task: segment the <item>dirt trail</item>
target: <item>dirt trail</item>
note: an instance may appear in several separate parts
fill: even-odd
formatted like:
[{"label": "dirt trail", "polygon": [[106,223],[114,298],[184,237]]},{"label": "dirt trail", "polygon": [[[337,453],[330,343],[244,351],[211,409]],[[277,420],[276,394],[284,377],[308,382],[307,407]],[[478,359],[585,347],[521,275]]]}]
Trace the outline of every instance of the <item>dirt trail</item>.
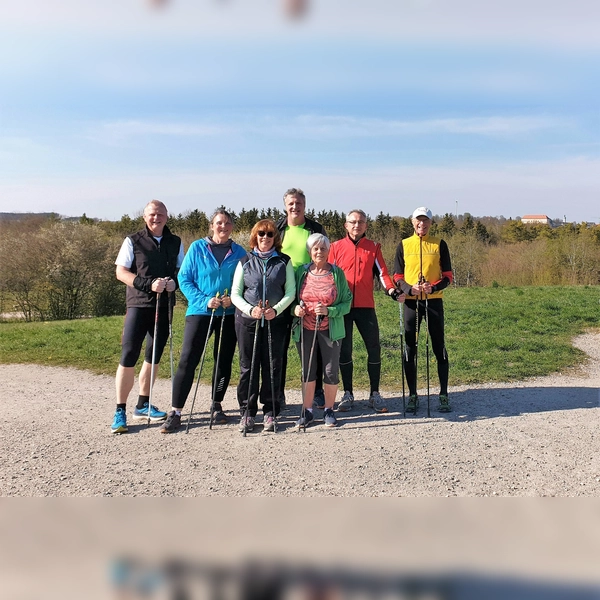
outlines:
[{"label": "dirt trail", "polygon": [[[366,394],[357,393],[354,411],[339,414],[341,426],[334,430],[326,429],[317,410],[317,424],[301,435],[292,428],[300,409],[300,391],[288,391],[290,408],[281,416],[279,434],[264,434],[260,425],[245,438],[239,433],[234,386],[229,389],[224,404],[231,423],[208,429],[209,388],[200,389],[196,405],[202,412],[193,419],[189,434],[160,435],[157,424],[149,428],[131,422],[132,401],[129,407],[130,433],[116,437],[109,432],[114,408],[114,379],[72,369],[40,367],[33,365],[1,365],[3,422],[1,440],[3,466],[0,472],[0,495],[7,496],[423,496],[600,496],[600,435],[598,425],[600,398],[600,334],[585,334],[573,342],[591,357],[576,373],[554,375],[517,383],[451,388],[452,414],[433,412],[429,419],[423,402],[418,415],[402,418],[401,393],[385,393],[391,412],[377,415],[367,407]],[[161,379],[156,386],[156,405],[168,409],[170,381]]]}]

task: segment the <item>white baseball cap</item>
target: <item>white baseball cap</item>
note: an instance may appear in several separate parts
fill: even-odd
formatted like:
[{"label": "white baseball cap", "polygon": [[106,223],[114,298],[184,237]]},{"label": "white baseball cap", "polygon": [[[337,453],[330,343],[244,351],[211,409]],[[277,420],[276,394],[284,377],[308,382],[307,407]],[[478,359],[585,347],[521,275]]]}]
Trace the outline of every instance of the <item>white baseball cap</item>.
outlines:
[{"label": "white baseball cap", "polygon": [[412,215],[413,220],[414,219],[420,216],[424,216],[431,220],[432,220],[432,214],[431,210],[426,207],[420,207],[415,209]]}]

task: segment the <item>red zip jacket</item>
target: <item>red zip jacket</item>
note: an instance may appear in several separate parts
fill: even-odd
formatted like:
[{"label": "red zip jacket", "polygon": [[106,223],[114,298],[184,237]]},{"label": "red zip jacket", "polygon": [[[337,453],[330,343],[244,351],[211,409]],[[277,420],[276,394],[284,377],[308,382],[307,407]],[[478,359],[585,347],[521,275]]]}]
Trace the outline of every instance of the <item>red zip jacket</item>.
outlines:
[{"label": "red zip jacket", "polygon": [[395,287],[390,277],[381,252],[381,245],[363,236],[356,245],[347,234],[346,237],[331,244],[329,262],[335,264],[343,270],[346,276],[353,298],[351,308],[374,308],[373,287],[373,278],[378,277],[382,285],[387,291]]}]

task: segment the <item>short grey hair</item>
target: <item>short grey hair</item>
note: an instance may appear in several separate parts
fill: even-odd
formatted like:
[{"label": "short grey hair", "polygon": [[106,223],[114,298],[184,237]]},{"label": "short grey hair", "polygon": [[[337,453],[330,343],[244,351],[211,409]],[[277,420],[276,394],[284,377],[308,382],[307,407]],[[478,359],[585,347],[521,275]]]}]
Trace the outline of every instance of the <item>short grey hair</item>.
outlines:
[{"label": "short grey hair", "polygon": [[162,201],[156,199],[152,199],[154,200],[149,201],[144,208],[144,215],[147,209],[151,206],[155,206],[160,207],[164,209],[168,217],[168,210],[166,206]]},{"label": "short grey hair", "polygon": [[328,251],[330,249],[331,243],[329,239],[324,234],[320,233],[312,233],[308,238],[306,243],[306,247],[309,254],[314,246],[318,244],[321,244],[325,246]]},{"label": "short grey hair", "polygon": [[305,194],[302,189],[298,188],[290,188],[284,193],[283,198],[284,204],[287,197],[290,196],[302,199],[306,203],[306,199]]},{"label": "short grey hair", "polygon": [[361,209],[353,209],[349,211],[348,211],[346,219],[347,219],[349,215],[355,213],[361,215],[361,216],[365,221],[365,223],[368,219],[368,218],[365,212]]}]

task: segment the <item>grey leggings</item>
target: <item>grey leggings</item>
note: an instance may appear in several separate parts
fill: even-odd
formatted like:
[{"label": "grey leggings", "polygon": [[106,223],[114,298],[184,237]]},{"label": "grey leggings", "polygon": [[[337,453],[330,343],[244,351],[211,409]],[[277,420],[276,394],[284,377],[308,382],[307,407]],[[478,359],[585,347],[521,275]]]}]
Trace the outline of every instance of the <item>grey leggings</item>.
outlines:
[{"label": "grey leggings", "polygon": [[329,334],[328,330],[320,330],[316,332],[315,348],[313,353],[312,362],[309,369],[309,362],[313,340],[315,340],[315,330],[304,329],[302,333],[304,337],[304,356],[302,356],[302,346],[301,342],[297,342],[296,344],[300,358],[303,364],[303,370],[306,382],[316,381],[317,363],[317,349],[319,349],[322,357],[323,373],[323,384],[336,385],[339,383],[339,362],[341,346],[340,341],[333,341],[329,338]]}]

